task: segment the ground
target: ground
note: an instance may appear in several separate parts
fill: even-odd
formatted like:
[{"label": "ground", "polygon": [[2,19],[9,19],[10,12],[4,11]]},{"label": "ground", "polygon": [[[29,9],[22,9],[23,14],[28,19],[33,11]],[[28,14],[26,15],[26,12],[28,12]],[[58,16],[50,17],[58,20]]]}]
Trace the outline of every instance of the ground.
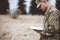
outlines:
[{"label": "ground", "polygon": [[0,15],[0,40],[39,40],[40,36],[39,34],[31,29],[30,30],[30,26],[36,26],[40,27],[40,24],[44,24],[43,23],[44,16],[40,15],[18,15],[20,16],[16,19],[11,18],[9,15]]}]

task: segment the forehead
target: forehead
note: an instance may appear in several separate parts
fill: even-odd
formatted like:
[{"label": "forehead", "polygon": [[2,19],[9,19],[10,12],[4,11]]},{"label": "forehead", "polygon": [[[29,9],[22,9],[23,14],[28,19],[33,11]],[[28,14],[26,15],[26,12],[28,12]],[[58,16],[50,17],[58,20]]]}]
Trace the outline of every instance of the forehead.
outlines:
[{"label": "forehead", "polygon": [[46,0],[36,0],[36,3],[39,3],[43,1],[48,1]]},{"label": "forehead", "polygon": [[42,1],[48,1],[46,0],[39,0]]},{"label": "forehead", "polygon": [[35,2],[37,5],[42,2],[44,1],[48,1],[46,0],[36,0]]}]

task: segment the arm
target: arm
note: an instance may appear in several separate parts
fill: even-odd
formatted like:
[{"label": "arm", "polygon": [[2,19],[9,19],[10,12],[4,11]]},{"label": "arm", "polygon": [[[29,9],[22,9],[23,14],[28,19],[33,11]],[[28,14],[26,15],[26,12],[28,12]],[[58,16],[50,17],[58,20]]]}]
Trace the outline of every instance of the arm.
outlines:
[{"label": "arm", "polygon": [[47,36],[55,34],[59,27],[59,15],[58,17],[57,12],[53,12],[55,11],[51,12],[51,14],[48,20],[49,24],[48,25],[45,29],[46,30],[44,30],[40,33],[43,35],[47,35]]},{"label": "arm", "polygon": [[59,26],[59,15],[57,14],[58,12],[53,11],[50,16],[48,20],[49,21],[49,25],[50,25],[54,26],[51,28],[55,28],[56,32],[58,30]]}]

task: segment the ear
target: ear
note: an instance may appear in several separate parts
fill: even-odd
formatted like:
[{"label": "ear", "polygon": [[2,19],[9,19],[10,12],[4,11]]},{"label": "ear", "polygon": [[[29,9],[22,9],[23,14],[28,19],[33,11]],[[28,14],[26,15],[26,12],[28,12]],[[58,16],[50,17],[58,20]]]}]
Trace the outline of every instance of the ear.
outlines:
[{"label": "ear", "polygon": [[38,4],[41,2],[38,0],[36,0],[35,3]]},{"label": "ear", "polygon": [[35,3],[38,4],[38,0],[36,0]]}]

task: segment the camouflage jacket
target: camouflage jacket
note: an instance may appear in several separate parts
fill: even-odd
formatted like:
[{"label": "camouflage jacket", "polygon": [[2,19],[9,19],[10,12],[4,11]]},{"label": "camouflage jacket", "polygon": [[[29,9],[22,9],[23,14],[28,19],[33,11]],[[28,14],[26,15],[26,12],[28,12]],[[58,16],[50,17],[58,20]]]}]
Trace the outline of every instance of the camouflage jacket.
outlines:
[{"label": "camouflage jacket", "polygon": [[[42,39],[41,40],[43,39],[43,40],[49,40],[49,39],[52,39],[53,40],[56,37],[57,37],[56,40],[58,39],[58,40],[60,39],[60,36],[58,35],[59,31],[58,31],[60,27],[59,27],[59,16],[60,16],[60,12],[54,6],[51,5],[51,6],[47,9],[47,11],[45,12],[45,16],[46,17],[44,22],[44,26],[45,27],[43,31],[44,31],[45,34],[45,36],[48,36],[48,34],[50,34],[49,36],[51,36],[52,35],[52,38],[49,37],[49,38],[45,39],[42,37]],[[53,35],[54,35],[54,38],[53,38]],[[46,34],[47,34],[47,35]],[[53,39],[52,38],[53,38]],[[59,39],[58,39],[59,38]]]}]

